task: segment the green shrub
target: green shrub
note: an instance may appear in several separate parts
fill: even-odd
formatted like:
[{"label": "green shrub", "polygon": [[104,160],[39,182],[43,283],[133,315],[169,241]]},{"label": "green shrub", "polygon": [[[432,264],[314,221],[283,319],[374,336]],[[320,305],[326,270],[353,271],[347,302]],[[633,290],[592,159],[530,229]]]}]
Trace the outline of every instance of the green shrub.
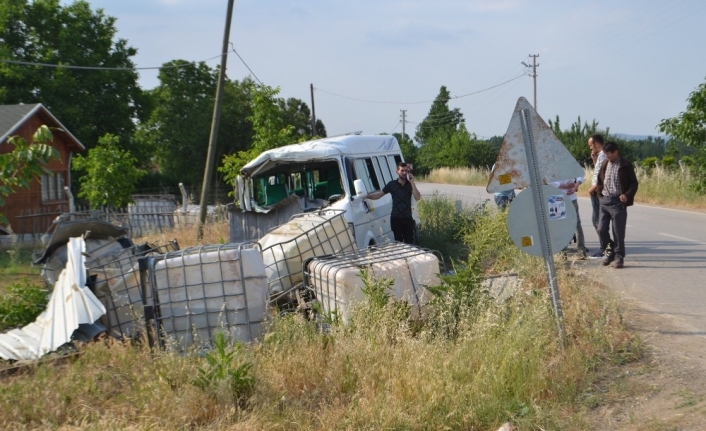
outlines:
[{"label": "green shrub", "polygon": [[477,207],[473,209],[461,209],[456,207],[456,203],[453,199],[435,194],[425,198],[419,202],[418,211],[421,223],[419,235],[419,246],[439,251],[447,262],[465,259],[467,250],[460,233],[482,207]]},{"label": "green shrub", "polygon": [[658,161],[658,158],[653,156],[654,157],[648,157],[644,159],[640,162],[640,167],[641,165],[644,169],[649,170],[655,167]]},{"label": "green shrub", "polygon": [[213,350],[205,354],[206,366],[198,368],[198,375],[194,382],[195,385],[214,398],[218,398],[223,395],[236,401],[242,401],[248,397],[254,385],[255,381],[251,373],[253,364],[242,360],[239,356],[242,349],[242,343],[237,343],[231,347],[227,336],[223,332],[218,332],[213,339]]},{"label": "green shrub", "polygon": [[25,281],[13,284],[6,288],[4,296],[0,296],[0,330],[18,326],[23,326],[33,322],[36,318],[45,308],[48,301],[47,295],[48,291],[46,288],[28,283],[25,279]]}]

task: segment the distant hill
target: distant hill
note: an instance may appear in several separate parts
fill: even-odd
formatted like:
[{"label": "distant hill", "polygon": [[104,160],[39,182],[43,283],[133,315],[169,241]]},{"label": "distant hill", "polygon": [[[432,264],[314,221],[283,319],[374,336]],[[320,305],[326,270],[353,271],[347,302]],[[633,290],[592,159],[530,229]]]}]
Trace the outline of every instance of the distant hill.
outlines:
[{"label": "distant hill", "polygon": [[638,135],[619,133],[612,134],[619,138],[627,140],[637,140],[635,141],[645,140],[650,137],[650,136],[654,138],[659,138],[657,137],[664,139],[666,143],[669,139],[669,137],[665,135]]}]

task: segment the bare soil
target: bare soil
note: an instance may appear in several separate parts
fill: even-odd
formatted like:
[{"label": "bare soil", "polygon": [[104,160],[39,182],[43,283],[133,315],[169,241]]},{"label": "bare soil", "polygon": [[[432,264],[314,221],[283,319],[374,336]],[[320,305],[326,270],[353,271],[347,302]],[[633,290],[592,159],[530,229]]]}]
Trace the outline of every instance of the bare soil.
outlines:
[{"label": "bare soil", "polygon": [[596,392],[604,394],[596,400],[596,407],[590,411],[587,419],[592,425],[591,429],[602,430],[678,431],[683,430],[706,430],[706,334],[686,335],[667,316],[648,310],[635,300],[624,299],[622,305],[625,311],[624,317],[627,325],[639,335],[644,342],[646,353],[644,358],[639,362],[618,366],[608,371],[604,379],[599,384]]}]

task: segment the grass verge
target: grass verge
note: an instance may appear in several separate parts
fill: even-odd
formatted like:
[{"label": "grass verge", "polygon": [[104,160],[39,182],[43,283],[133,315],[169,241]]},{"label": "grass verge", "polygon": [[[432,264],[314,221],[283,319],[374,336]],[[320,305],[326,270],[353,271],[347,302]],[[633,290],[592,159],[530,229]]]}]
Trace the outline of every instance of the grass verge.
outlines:
[{"label": "grass verge", "polygon": [[[596,294],[597,284],[585,274],[560,265],[559,280],[564,308],[567,344],[559,344],[541,261],[523,254],[509,241],[501,212],[474,210],[471,217],[460,219],[454,240],[463,243],[465,259],[457,261],[456,274],[447,278],[421,321],[411,321],[404,305],[386,300],[385,280],[367,280],[366,291],[371,299],[355,311],[350,325],[333,324],[324,332],[319,324],[294,314],[274,317],[262,342],[241,346],[222,339],[212,352],[194,352],[184,355],[174,351],[152,351],[141,342],[129,343],[106,339],[78,347],[80,354],[74,361],[61,364],[37,364],[0,379],[0,429],[161,429],[318,430],[387,429],[406,430],[451,429],[494,430],[508,420],[520,429],[585,429],[584,413],[602,402],[593,392],[602,368],[640,359],[641,343],[624,327],[618,302]],[[483,274],[508,270],[519,273],[522,286],[508,301],[498,302],[480,287]],[[176,233],[183,247],[195,232]],[[427,227],[448,225],[447,219],[441,216]],[[205,240],[218,242],[221,230],[214,227],[213,235]],[[448,210],[445,217],[458,218]]]}]

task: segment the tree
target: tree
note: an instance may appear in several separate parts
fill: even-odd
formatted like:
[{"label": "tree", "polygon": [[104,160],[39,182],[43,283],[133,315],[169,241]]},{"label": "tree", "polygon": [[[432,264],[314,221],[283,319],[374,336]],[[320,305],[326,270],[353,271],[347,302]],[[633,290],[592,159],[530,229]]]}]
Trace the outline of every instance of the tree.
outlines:
[{"label": "tree", "polygon": [[[29,188],[32,181],[41,177],[42,173],[46,171],[46,164],[52,159],[58,157],[58,151],[46,143],[53,140],[53,135],[47,126],[42,126],[35,132],[31,143],[18,136],[10,136],[6,144],[15,147],[11,152],[0,154],[0,207],[4,207],[6,197],[15,192],[17,187]],[[8,223],[7,218],[0,212],[0,223]]]},{"label": "tree", "polygon": [[135,166],[136,161],[127,150],[121,149],[118,144],[119,140],[116,136],[108,134],[99,139],[97,146],[88,151],[86,158],[79,155],[74,158],[72,169],[87,173],[80,178],[80,190],[78,196],[87,200],[93,209],[107,206],[121,208],[133,200],[131,196],[138,180],[144,173]]},{"label": "tree", "polygon": [[223,176],[227,184],[233,185],[243,166],[263,152],[270,149],[276,148],[296,142],[296,134],[293,125],[287,124],[281,111],[282,99],[274,97],[279,93],[280,89],[262,85],[253,88],[252,114],[249,118],[252,124],[254,135],[252,146],[247,150],[224,156],[222,160],[222,165],[217,169]]},{"label": "tree", "polygon": [[[428,114],[423,121],[419,123],[416,129],[415,139],[420,145],[417,155],[417,160],[419,167],[415,169],[422,173],[426,173],[435,168],[443,166],[452,167],[448,164],[450,154],[457,151],[446,147],[451,144],[451,140],[454,135],[462,126],[464,120],[459,108],[449,109],[448,103],[451,98],[448,90],[442,86],[430,109]],[[465,139],[461,135],[459,139]]]},{"label": "tree", "polygon": [[446,87],[442,86],[439,93],[432,104],[429,112],[423,121],[418,124],[416,131],[415,140],[423,147],[434,135],[444,134],[448,139],[463,121],[463,116],[459,108],[449,109],[448,103],[451,98],[450,94]]},{"label": "tree", "polygon": [[[180,182],[194,187],[200,185],[203,179],[214,106],[218,69],[210,67],[203,62],[194,63],[183,60],[175,60],[165,64],[159,75],[160,84],[148,93],[154,105],[149,117],[138,129],[137,140],[142,146],[153,149],[161,177],[155,181],[175,186]],[[252,125],[248,118],[252,115],[252,81],[247,79],[242,82],[225,80],[216,150],[216,156],[219,160],[223,155],[249,148],[253,137]],[[214,182],[218,183],[218,178],[214,178]]]},{"label": "tree", "polygon": [[412,139],[409,135],[405,133],[403,137],[401,133],[394,133],[391,135],[396,138],[400,146],[401,151],[405,161],[408,163],[415,164],[417,159],[418,147],[414,143]]},{"label": "tree", "polygon": [[321,137],[326,137],[326,130],[320,119],[316,119],[316,130],[312,132],[311,121],[311,112],[307,104],[299,99],[294,98],[290,98],[285,101],[284,99],[279,99],[278,103],[282,112],[285,123],[293,126],[294,130],[294,134],[299,136],[304,139],[310,139],[316,136]]},{"label": "tree", "polygon": [[687,145],[695,149],[695,153],[691,155],[692,165],[697,176],[696,190],[702,193],[706,193],[706,82],[699,85],[696,90],[691,93],[687,100],[687,109],[675,117],[662,120],[658,127],[660,132],[667,133],[670,137],[675,138]]},{"label": "tree", "polygon": [[[585,122],[582,124],[580,116],[567,130],[562,130],[558,114],[553,121],[548,119],[548,124],[556,136],[564,145],[574,157],[580,165],[584,166],[593,164],[591,157],[591,153],[587,143],[590,136],[596,133],[601,133],[606,141],[610,140],[608,136],[610,129],[600,130],[598,127],[598,122],[594,119],[591,124]],[[623,153],[624,148],[621,148],[621,156]]]},{"label": "tree", "polygon": [[696,90],[692,92],[687,100],[687,109],[675,117],[662,120],[658,126],[660,131],[678,139],[690,146],[697,148],[702,148],[706,147],[706,82],[699,85]]},{"label": "tree", "polygon": [[132,60],[138,50],[129,46],[125,39],[116,39],[115,17],[105,16],[102,9],[92,11],[87,1],[79,1],[63,6],[59,0],[3,0],[0,5],[0,58],[31,63],[61,64],[74,66],[93,67],[127,68],[127,70],[93,70],[20,64],[0,63],[0,104],[43,103],[89,149],[107,132],[120,137],[122,145],[138,153],[141,148],[132,148],[131,138],[136,124],[141,118],[141,108],[144,98]]}]

